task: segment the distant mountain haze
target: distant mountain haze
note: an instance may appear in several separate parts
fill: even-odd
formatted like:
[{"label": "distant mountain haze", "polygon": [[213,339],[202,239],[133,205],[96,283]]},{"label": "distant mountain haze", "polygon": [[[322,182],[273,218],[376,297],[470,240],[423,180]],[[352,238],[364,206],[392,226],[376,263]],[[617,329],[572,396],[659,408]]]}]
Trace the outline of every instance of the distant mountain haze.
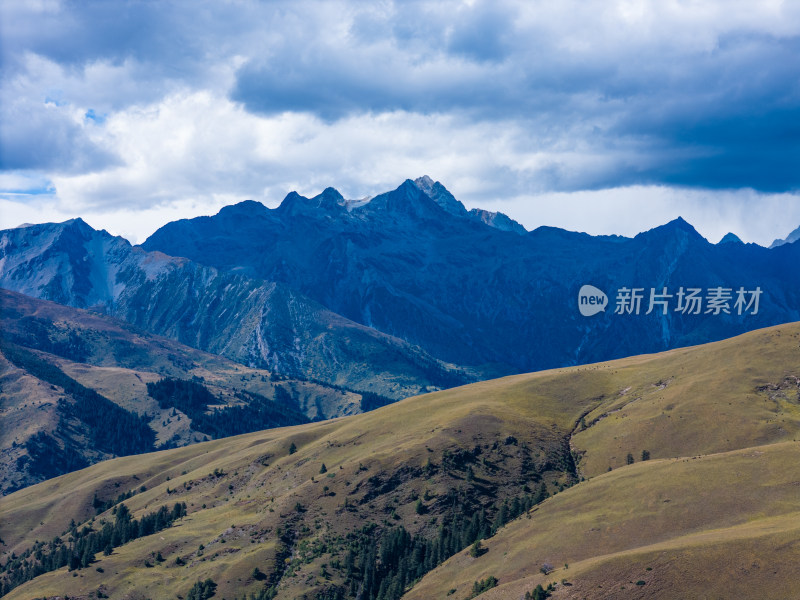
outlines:
[{"label": "distant mountain haze", "polygon": [[800,240],[800,227],[794,230],[784,239],[775,239],[769,248],[775,248],[782,245],[794,243],[795,241]]}]

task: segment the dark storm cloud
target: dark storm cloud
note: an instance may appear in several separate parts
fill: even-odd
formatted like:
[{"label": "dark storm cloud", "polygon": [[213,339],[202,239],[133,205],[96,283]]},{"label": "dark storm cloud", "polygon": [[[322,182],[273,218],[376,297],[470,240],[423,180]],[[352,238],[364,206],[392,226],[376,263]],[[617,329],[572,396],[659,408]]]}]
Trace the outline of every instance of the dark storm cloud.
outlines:
[{"label": "dark storm cloud", "polygon": [[299,110],[311,112],[328,121],[363,112],[402,110],[426,114],[454,112],[470,120],[513,120],[540,133],[535,142],[545,151],[574,135],[597,152],[615,152],[620,146],[636,148],[637,158],[622,160],[594,179],[553,176],[550,183],[559,190],[645,183],[663,183],[714,188],[743,186],[772,191],[797,189],[800,180],[800,136],[797,131],[800,71],[798,37],[736,32],[720,34],[713,47],[685,50],[662,34],[660,43],[627,43],[622,36],[614,43],[588,36],[586,47],[570,47],[543,23],[516,24],[516,9],[486,3],[444,15],[416,2],[412,12],[400,10],[355,20],[351,38],[329,40],[312,32],[283,39],[267,58],[250,60],[239,72],[232,96],[254,112],[268,114]]},{"label": "dark storm cloud", "polygon": [[503,7],[501,3],[489,3],[479,5],[477,9],[469,12],[465,19],[456,26],[448,42],[448,52],[480,62],[499,62],[508,57],[511,51],[511,38],[513,33],[515,10]]},{"label": "dark storm cloud", "polygon": [[233,4],[213,2],[167,2],[86,0],[26,2],[11,0],[2,10],[0,25],[3,63],[8,77],[26,69],[25,59],[30,53],[51,60],[78,75],[88,65],[100,61],[119,66],[127,61],[147,67],[134,73],[141,83],[169,79],[200,82],[206,72],[237,44],[237,34],[257,24],[250,19],[251,11],[244,5],[239,9]]},{"label": "dark storm cloud", "polygon": [[795,58],[800,55],[800,38],[781,39],[766,36],[735,35],[723,37],[713,55],[697,57],[692,69],[682,73],[672,73],[667,81],[641,85],[632,75],[628,75],[627,101],[636,103],[636,109],[623,112],[609,133],[613,137],[639,137],[648,140],[648,147],[658,159],[656,164],[643,170],[633,182],[661,183],[714,188],[750,187],[766,191],[797,190],[800,179],[796,166],[800,161],[800,63]]},{"label": "dark storm cloud", "polygon": [[[534,171],[515,174],[506,187],[525,190],[529,180],[554,190],[593,189],[645,183],[714,188],[750,187],[770,192],[800,188],[800,133],[798,129],[800,66],[797,10],[781,4],[780,15],[748,2],[710,2],[691,6],[626,2],[249,2],[233,2],[42,2],[38,11],[13,0],[2,9],[3,87],[33,79],[30,56],[41,57],[63,68],[63,79],[78,82],[64,101],[101,114],[160,99],[176,88],[213,89],[242,104],[254,116],[302,112],[318,116],[328,125],[355,116],[400,111],[425,115],[452,115],[465,126],[486,123],[513,130],[518,152],[551,155]],[[2,107],[4,164],[45,168],[66,163],[101,169],[108,156],[97,150],[66,112],[41,114],[46,90],[21,84],[33,118],[10,127],[7,123],[18,115]],[[86,76],[88,67],[101,62],[121,73],[128,86]],[[582,169],[566,164],[564,155],[602,156],[602,168]],[[57,158],[71,144],[83,158]],[[218,73],[226,68],[231,75],[227,80]]]}]

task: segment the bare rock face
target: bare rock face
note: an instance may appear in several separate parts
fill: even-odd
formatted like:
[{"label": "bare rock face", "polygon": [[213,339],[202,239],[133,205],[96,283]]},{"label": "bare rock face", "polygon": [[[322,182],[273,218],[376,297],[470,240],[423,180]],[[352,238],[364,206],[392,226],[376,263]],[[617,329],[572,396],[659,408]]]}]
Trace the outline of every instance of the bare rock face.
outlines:
[{"label": "bare rock face", "polygon": [[[75,307],[100,310],[156,334],[167,336],[191,347],[221,355],[241,363],[289,376],[315,380],[398,399],[429,389],[437,389],[476,380],[476,375],[436,359],[414,345],[342,317],[284,284],[247,277],[242,269],[208,267],[189,260],[131,246],[126,240],[96,230],[79,219],[59,224],[42,224],[0,232],[0,287]],[[234,207],[232,212],[252,210],[247,205]]]}]

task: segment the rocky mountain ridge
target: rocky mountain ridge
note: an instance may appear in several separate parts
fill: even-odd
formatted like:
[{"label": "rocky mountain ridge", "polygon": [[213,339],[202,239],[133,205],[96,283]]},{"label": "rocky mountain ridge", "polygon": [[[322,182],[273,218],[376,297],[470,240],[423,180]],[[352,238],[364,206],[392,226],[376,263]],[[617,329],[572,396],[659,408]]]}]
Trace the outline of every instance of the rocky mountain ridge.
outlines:
[{"label": "rocky mountain ridge", "polygon": [[296,377],[377,393],[396,400],[428,388],[444,387],[474,380],[476,375],[440,361],[408,343],[345,319],[281,283],[249,278],[242,273],[200,265],[190,260],[132,246],[126,240],[92,228],[78,218],[61,224],[42,224],[0,232],[0,287],[69,306],[98,309],[148,331],[169,337],[189,346],[223,356],[246,365]]},{"label": "rocky mountain ridge", "polygon": [[[519,372],[602,360],[722,339],[748,330],[800,319],[800,277],[791,265],[800,260],[800,249],[791,244],[770,250],[753,244],[711,244],[681,218],[633,237],[587,235],[544,226],[526,233],[507,223],[502,215],[486,219],[484,213],[469,212],[441,184],[424,177],[351,207],[333,187],[310,199],[292,191],[275,210],[251,201],[223,208],[217,215],[173,222],[156,231],[142,246],[225,270],[283,283],[344,317],[409,342],[446,361],[462,365],[500,365],[501,370]],[[690,288],[700,289],[705,297],[716,287],[731,291],[727,312],[691,314],[678,310],[677,294]],[[577,311],[578,291],[587,283],[607,292],[610,308],[588,319]],[[643,306],[637,315],[616,313],[617,293],[624,288],[641,290]],[[737,290],[754,291],[761,289],[758,313],[739,314],[732,309]],[[651,292],[666,290],[673,302],[668,312],[648,310]]]}]

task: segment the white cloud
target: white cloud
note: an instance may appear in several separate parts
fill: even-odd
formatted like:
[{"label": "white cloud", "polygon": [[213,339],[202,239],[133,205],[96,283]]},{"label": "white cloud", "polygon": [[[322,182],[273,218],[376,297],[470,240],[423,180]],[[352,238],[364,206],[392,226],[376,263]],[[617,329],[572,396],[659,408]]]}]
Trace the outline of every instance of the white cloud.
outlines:
[{"label": "white cloud", "polygon": [[[629,186],[631,187],[564,193],[553,193],[504,199],[481,207],[506,212],[529,229],[545,225],[598,235],[622,235],[630,237],[680,217],[684,218],[712,243],[717,243],[728,231],[738,235],[743,241],[768,246],[776,238],[783,238],[800,225],[800,194],[762,194],[750,189],[736,190],[698,190],[659,186]],[[481,205],[478,198],[467,201],[471,207]]]},{"label": "white cloud", "polygon": [[514,141],[504,131],[489,124],[464,122],[447,115],[422,115],[400,112],[358,115],[329,124],[309,114],[286,113],[267,117],[253,115],[229,100],[209,92],[186,92],[173,95],[156,104],[126,109],[108,117],[104,126],[93,131],[92,141],[100,147],[115,149],[122,164],[93,173],[53,176],[60,201],[77,209],[106,209],[135,205],[145,208],[185,200],[224,196],[259,199],[272,204],[292,189],[309,194],[331,185],[357,194],[374,193],[430,168],[443,173],[443,177],[456,177],[459,171],[484,172],[488,177],[493,170],[510,168],[503,161],[519,154],[501,151]]},{"label": "white cloud", "polygon": [[[400,111],[360,114],[329,123],[305,113],[286,113],[269,116],[254,115],[223,96],[185,90],[154,104],[128,108],[108,116],[105,123],[89,131],[91,143],[118,154],[120,163],[114,167],[84,174],[62,174],[51,177],[60,199],[71,207],[104,209],[135,204],[142,208],[181,200],[226,195],[275,202],[275,195],[293,189],[308,194],[330,185],[355,194],[377,193],[410,177],[431,171],[447,182],[470,178],[474,188],[490,198],[542,192],[555,177],[578,179],[603,172],[612,158],[589,145],[537,135],[520,122],[476,122],[455,115],[437,114],[424,115]],[[634,147],[618,149],[632,164],[638,160]]]},{"label": "white cloud", "polygon": [[[800,115],[797,89],[800,4],[776,1],[646,2],[642,0],[549,2],[261,2],[193,3],[191,20],[180,4],[130,3],[122,9],[105,3],[9,2],[0,5],[3,73],[0,77],[0,145],[3,224],[29,214],[24,203],[55,216],[96,215],[98,224],[140,240],[172,215],[211,213],[224,203],[250,198],[274,205],[292,188],[311,195],[332,184],[350,198],[374,194],[427,172],[470,205],[502,209],[529,226],[545,223],[596,232],[633,233],[681,214],[713,240],[721,226],[754,241],[768,242],[796,220],[797,195],[751,191],[797,189],[798,137],[791,125]],[[740,191],[702,191],[729,186]]]},{"label": "white cloud", "polygon": [[183,218],[215,214],[222,207],[238,199],[228,197],[213,197],[197,201],[180,201],[161,206],[141,208],[133,205],[110,211],[93,209],[76,209],[50,198],[28,198],[22,203],[9,196],[0,198],[0,229],[10,229],[26,223],[60,222],[80,217],[96,230],[104,229],[115,235],[121,236],[134,244],[143,243],[146,237],[162,224]]}]

